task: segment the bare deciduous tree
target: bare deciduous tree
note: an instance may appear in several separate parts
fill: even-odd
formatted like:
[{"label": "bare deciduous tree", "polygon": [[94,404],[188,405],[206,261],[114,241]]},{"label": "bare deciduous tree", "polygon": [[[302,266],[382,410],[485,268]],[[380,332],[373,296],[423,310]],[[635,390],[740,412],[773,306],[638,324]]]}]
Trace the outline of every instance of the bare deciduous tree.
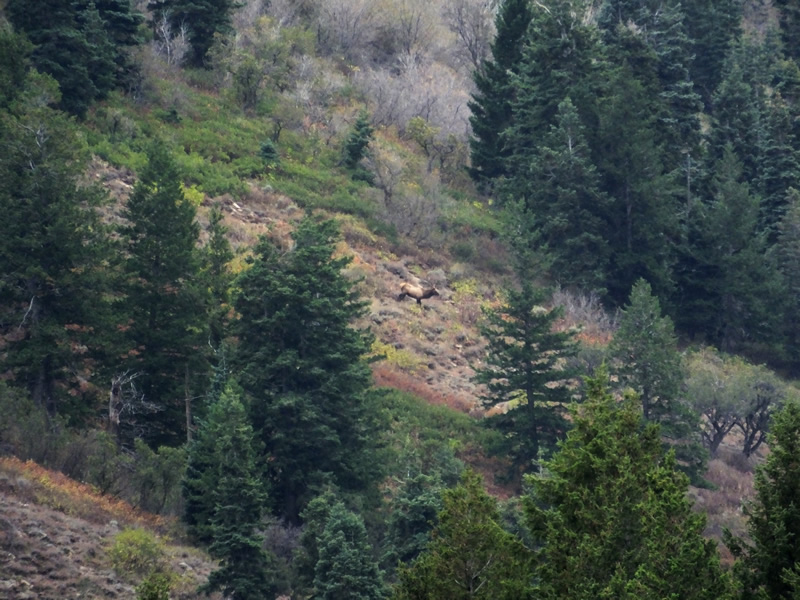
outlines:
[{"label": "bare deciduous tree", "polygon": [[373,0],[320,0],[318,7],[317,34],[319,47],[322,52],[332,55],[340,55],[348,60],[358,62],[370,44],[375,30],[375,8]]},{"label": "bare deciduous tree", "polygon": [[456,52],[459,61],[466,65],[472,70],[478,70],[489,55],[490,47],[494,32],[493,0],[453,0],[445,4],[443,14],[444,19],[450,31],[454,33],[458,42]]},{"label": "bare deciduous tree", "polygon": [[123,428],[131,430],[133,437],[141,437],[144,432],[141,425],[138,421],[137,415],[152,414],[162,409],[154,403],[147,401],[143,393],[136,387],[136,381],[142,373],[126,371],[124,373],[118,374],[112,378],[108,405],[108,418],[109,428],[119,441]]},{"label": "bare deciduous tree", "polygon": [[188,35],[188,28],[183,22],[177,30],[172,25],[169,12],[165,10],[154,25],[155,29],[155,38],[153,47],[156,54],[162,57],[169,66],[181,64],[189,48]]}]

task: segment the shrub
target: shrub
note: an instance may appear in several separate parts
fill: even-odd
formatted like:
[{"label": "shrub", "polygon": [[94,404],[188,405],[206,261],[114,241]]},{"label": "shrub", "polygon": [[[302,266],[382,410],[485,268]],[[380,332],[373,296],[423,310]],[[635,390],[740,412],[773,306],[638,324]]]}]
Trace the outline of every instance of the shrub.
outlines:
[{"label": "shrub", "polygon": [[136,589],[136,596],[137,600],[169,600],[169,595],[172,585],[172,579],[168,574],[161,572],[153,572],[148,575]]},{"label": "shrub", "polygon": [[112,567],[120,576],[131,578],[135,576],[150,575],[164,570],[166,557],[166,550],[164,545],[154,534],[142,529],[126,529],[115,536],[111,547],[108,552]]}]

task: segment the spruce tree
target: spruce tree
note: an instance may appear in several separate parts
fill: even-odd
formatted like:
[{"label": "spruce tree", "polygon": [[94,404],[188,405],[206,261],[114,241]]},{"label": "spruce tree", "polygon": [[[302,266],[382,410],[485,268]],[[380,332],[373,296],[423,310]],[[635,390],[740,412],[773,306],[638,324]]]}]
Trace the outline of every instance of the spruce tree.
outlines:
[{"label": "spruce tree", "polygon": [[780,313],[778,306],[783,294],[774,256],[768,252],[766,234],[759,226],[759,198],[753,195],[743,175],[741,162],[736,158],[734,148],[729,145],[716,166],[712,184],[713,200],[695,208],[690,238],[691,256],[695,265],[680,281],[682,311],[680,317],[681,328],[706,335],[708,340],[727,352],[745,351],[752,342],[766,342],[779,340],[778,320]]},{"label": "spruce tree", "polygon": [[686,15],[685,24],[688,37],[692,41],[693,56],[689,66],[690,77],[707,110],[711,106],[714,93],[718,86],[723,73],[723,65],[733,42],[741,35],[742,11],[743,4],[737,0],[696,0],[680,4]]},{"label": "spruce tree", "polygon": [[72,121],[47,103],[59,103],[58,87],[51,77],[27,70],[26,43],[7,28],[0,28],[0,46],[19,50],[8,55],[22,61],[17,65],[4,65],[0,81],[22,85],[18,88],[1,90],[6,106],[0,108],[0,210],[4,216],[0,241],[0,336],[4,341],[3,371],[16,385],[26,388],[37,405],[52,414],[79,420],[94,416],[98,408],[91,384],[91,374],[99,371],[96,363],[107,346],[109,275],[105,262],[110,250],[106,229],[100,222],[98,209],[107,199],[99,188],[85,184],[84,172],[90,156]]},{"label": "spruce tree", "polygon": [[604,219],[608,213],[608,199],[599,189],[599,177],[592,163],[584,129],[575,106],[567,97],[559,106],[557,122],[541,140],[526,168],[520,167],[502,188],[509,198],[505,203],[511,213],[510,220],[519,222],[521,216],[516,204],[521,203],[533,218],[531,225],[539,234],[536,240],[542,251],[549,251],[552,261],[550,268],[551,277],[563,286],[602,293],[605,285],[610,249],[604,236],[606,229]]},{"label": "spruce tree", "polygon": [[775,247],[779,269],[784,285],[784,303],[781,319],[785,338],[785,351],[793,368],[797,369],[800,358],[800,323],[796,317],[800,310],[800,192],[791,188],[787,193],[786,208],[783,216],[778,225],[778,239]]},{"label": "spruce tree", "polygon": [[607,391],[607,374],[602,370],[587,382],[587,399],[573,412],[573,426],[559,451],[546,465],[546,474],[528,477],[532,490],[525,498],[526,517],[532,534],[539,542],[536,598],[587,600],[598,598],[653,599],[669,598],[719,600],[732,598],[728,581],[720,566],[715,542],[704,538],[705,517],[693,511],[687,494],[688,480],[677,468],[673,453],[664,454],[657,424],[643,424],[638,399],[629,396],[620,404]]},{"label": "spruce tree", "polygon": [[383,575],[373,557],[363,520],[357,515],[349,511],[342,502],[336,502],[331,506],[326,523],[317,540],[318,556],[314,571],[314,597],[323,600],[380,600],[387,597],[387,590],[383,582]]},{"label": "spruce tree", "polygon": [[573,331],[554,331],[555,324],[561,316],[561,309],[544,307],[547,297],[544,290],[535,287],[528,279],[523,279],[519,290],[507,289],[505,306],[497,309],[487,309],[484,313],[486,321],[480,329],[487,342],[486,364],[476,369],[475,381],[487,386],[488,392],[481,400],[486,408],[506,402],[507,412],[490,417],[487,424],[505,434],[504,453],[510,458],[515,469],[526,471],[538,461],[542,447],[553,448],[557,440],[567,427],[564,417],[571,393],[568,385],[572,373],[564,368],[564,360],[575,354],[576,346]]},{"label": "spruce tree", "polygon": [[770,451],[765,464],[757,467],[754,482],[756,497],[745,505],[744,511],[748,519],[748,532],[751,542],[734,538],[730,533],[726,534],[726,542],[736,558],[735,571],[742,584],[741,598],[746,600],[764,598],[789,600],[797,597],[800,592],[798,577],[798,566],[800,562],[800,548],[797,543],[800,532],[800,514],[797,499],[800,495],[800,405],[795,401],[787,404],[783,410],[775,416],[769,441]]},{"label": "spruce tree", "polygon": [[207,297],[209,304],[207,311],[209,322],[209,338],[208,342],[215,351],[219,350],[227,332],[231,307],[231,289],[233,278],[229,264],[234,257],[233,251],[226,235],[228,231],[221,208],[217,203],[212,208],[209,214],[208,241],[202,250],[202,267],[201,278],[207,289]]},{"label": "spruce tree", "polygon": [[445,486],[437,475],[430,475],[414,470],[401,484],[391,502],[385,544],[387,548],[384,560],[387,565],[394,568],[398,562],[409,563],[422,552],[430,539],[430,532],[436,523],[438,514],[442,507],[441,494]]},{"label": "spruce tree", "polygon": [[213,498],[214,506],[209,525],[211,543],[209,548],[211,555],[220,560],[220,568],[211,573],[204,590],[208,592],[218,590],[234,600],[259,600],[274,596],[277,590],[274,582],[273,559],[262,549],[263,537],[257,532],[266,504],[266,495],[257,465],[257,454],[254,448],[254,434],[245,409],[235,388],[230,385],[210,408],[207,422],[204,426],[203,438],[214,443],[208,467],[216,485],[204,491]]},{"label": "spruce tree", "polygon": [[666,422],[679,411],[677,406],[683,375],[683,367],[672,320],[662,314],[659,299],[653,295],[650,285],[646,281],[639,279],[632,288],[628,304],[622,309],[619,326],[609,349],[611,354],[619,364],[619,380],[622,385],[631,387],[637,394],[642,404],[642,411],[645,421]]},{"label": "spruce tree", "polygon": [[673,448],[694,483],[698,483],[705,465],[706,454],[699,442],[699,417],[682,397],[681,388],[685,374],[682,358],[678,350],[672,319],[662,314],[659,300],[652,293],[651,287],[644,280],[640,280],[632,287],[629,302],[622,310],[619,327],[609,347],[610,354],[616,361],[615,371],[621,386],[632,388],[641,402],[643,419],[648,422],[658,423],[668,447]]},{"label": "spruce tree", "polygon": [[148,163],[140,174],[123,214],[125,221],[120,230],[126,256],[123,268],[125,276],[124,293],[120,306],[124,319],[124,342],[128,351],[127,368],[142,373],[143,398],[159,412],[144,416],[145,436],[148,442],[176,444],[186,439],[186,406],[202,388],[208,374],[205,346],[206,307],[205,292],[199,283],[200,263],[197,245],[199,234],[195,207],[184,197],[177,165],[164,144],[156,141],[147,148]]},{"label": "spruce tree", "polygon": [[122,59],[117,43],[125,43],[122,38],[116,39],[113,32],[124,12],[125,18],[137,21],[128,4],[117,6],[113,11],[107,0],[100,3],[102,10],[92,1],[65,2],[58,0],[10,0],[6,7],[6,14],[17,31],[25,34],[35,46],[32,58],[37,69],[53,76],[58,81],[62,94],[60,107],[74,115],[83,116],[93,101],[104,98],[120,81],[118,64]]},{"label": "spruce tree", "polygon": [[505,95],[511,106],[511,119],[502,134],[503,147],[509,160],[504,172],[512,179],[510,194],[519,194],[515,187],[518,182],[523,186],[529,164],[535,159],[540,139],[548,134],[552,127],[558,125],[559,110],[563,101],[569,97],[582,122],[591,132],[596,128],[597,98],[601,96],[606,66],[602,49],[595,28],[583,23],[580,4],[574,0],[551,0],[547,4],[535,3],[528,32],[519,65],[510,78],[511,91]]},{"label": "spruce tree", "polygon": [[392,598],[396,600],[428,600],[446,598],[453,600],[523,600],[534,597],[531,588],[532,563],[530,553],[517,538],[503,529],[496,501],[484,491],[480,476],[472,471],[465,471],[459,485],[443,492],[443,508],[439,515],[439,523],[433,530],[431,540],[426,549],[414,562],[400,569]]},{"label": "spruce tree", "polygon": [[283,253],[273,241],[264,238],[257,245],[249,266],[237,280],[238,295],[233,303],[240,318],[233,328],[239,339],[235,361],[243,387],[253,396],[252,414],[256,431],[263,441],[278,514],[296,521],[304,504],[326,483],[333,482],[345,491],[366,490],[376,479],[378,466],[369,454],[374,449],[373,418],[366,403],[372,375],[364,359],[374,339],[368,331],[355,328],[351,323],[365,311],[365,304],[341,271],[352,259],[348,257],[333,258],[339,230],[333,221],[318,222],[307,216],[293,232],[293,248]]},{"label": "spruce tree", "polygon": [[473,136],[470,141],[471,159],[470,175],[477,181],[486,183],[506,173],[507,166],[505,162],[512,150],[504,145],[502,133],[511,123],[511,104],[513,89],[510,83],[511,74],[518,71],[522,57],[522,49],[527,29],[532,17],[531,0],[503,0],[495,18],[496,36],[491,46],[492,58],[485,61],[473,75],[476,91],[469,105],[472,114],[470,121]]},{"label": "spruce tree", "polygon": [[654,93],[653,81],[642,82],[629,62],[622,56],[620,65],[609,73],[608,93],[599,101],[599,122],[593,147],[596,167],[601,176],[601,188],[609,195],[608,236],[611,253],[608,282],[609,294],[615,303],[622,304],[635,281],[642,277],[648,280],[660,296],[672,289],[672,268],[675,249],[670,241],[678,238],[678,196],[681,191],[677,184],[676,171],[665,167],[658,117],[663,114],[663,105]]}]

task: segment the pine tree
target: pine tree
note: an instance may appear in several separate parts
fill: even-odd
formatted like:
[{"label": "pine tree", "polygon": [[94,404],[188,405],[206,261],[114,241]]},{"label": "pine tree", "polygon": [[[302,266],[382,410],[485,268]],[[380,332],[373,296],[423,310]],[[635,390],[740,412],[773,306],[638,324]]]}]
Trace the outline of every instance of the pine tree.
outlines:
[{"label": "pine tree", "polygon": [[673,453],[664,454],[657,425],[642,423],[638,399],[629,396],[620,404],[607,391],[607,374],[602,370],[587,382],[587,399],[573,414],[573,426],[559,451],[546,465],[546,474],[528,477],[532,491],[525,499],[526,517],[533,536],[539,541],[536,598],[588,600],[596,598],[653,599],[673,598],[718,600],[732,597],[727,579],[720,567],[715,542],[703,538],[705,517],[694,511],[687,495],[688,481],[677,469]]},{"label": "pine tree", "polygon": [[742,350],[754,341],[766,342],[779,339],[777,321],[780,312],[776,303],[784,296],[774,257],[767,250],[766,235],[759,226],[759,199],[751,193],[742,173],[742,163],[736,158],[733,146],[728,146],[721,160],[717,163],[712,184],[713,200],[696,208],[690,244],[695,271],[681,280],[683,310],[681,316],[682,328],[706,334],[708,340],[727,352]]},{"label": "pine tree", "polygon": [[0,46],[18,48],[21,64],[3,70],[0,80],[19,83],[20,88],[0,93],[8,104],[0,111],[0,210],[4,216],[0,241],[0,335],[4,340],[3,370],[17,386],[26,388],[37,405],[52,414],[79,420],[94,416],[98,407],[90,379],[107,341],[103,332],[107,324],[109,275],[104,262],[109,253],[109,241],[97,211],[107,198],[98,187],[82,183],[89,155],[73,123],[63,114],[46,104],[59,102],[57,86],[51,77],[27,71],[26,43],[5,27],[0,30]]},{"label": "pine tree", "polygon": [[693,47],[693,58],[690,64],[690,76],[707,109],[711,106],[714,93],[718,86],[723,73],[723,65],[733,42],[740,37],[741,29],[743,4],[737,0],[695,0],[691,2],[681,3],[686,16],[684,23]]},{"label": "pine tree", "polygon": [[[580,4],[574,0],[551,0],[545,4],[537,3],[533,6],[531,21],[519,65],[510,77],[511,91],[505,94],[511,106],[511,119],[501,134],[505,155],[509,160],[504,172],[513,180],[520,179],[523,186],[530,162],[535,159],[539,140],[558,124],[559,109],[564,99],[569,98],[583,123],[592,131],[596,128],[597,98],[601,96],[606,65],[596,30],[583,22]],[[519,193],[512,187],[511,194]]]},{"label": "pine tree", "polygon": [[796,544],[800,533],[800,517],[797,500],[800,495],[800,406],[796,401],[788,403],[782,411],[775,416],[769,442],[770,452],[764,465],[757,467],[754,482],[756,498],[745,505],[744,511],[748,519],[748,534],[752,542],[736,539],[728,531],[725,541],[736,558],[735,571],[742,584],[742,598],[746,600],[759,598],[786,599],[796,598],[800,590],[798,578],[798,566],[800,562],[800,547]]},{"label": "pine tree", "polygon": [[374,447],[372,416],[368,411],[366,393],[371,384],[371,373],[363,357],[369,352],[373,340],[370,332],[352,327],[352,321],[364,313],[365,304],[341,271],[351,261],[349,257],[333,258],[339,230],[333,221],[316,222],[309,216],[299,223],[293,235],[294,245],[288,252],[283,252],[269,239],[261,239],[249,266],[237,280],[239,293],[234,303],[239,319],[234,328],[239,340],[235,363],[240,372],[242,385],[254,398],[252,409],[255,428],[265,444],[277,513],[296,521],[303,506],[319,487],[331,480],[345,491],[364,490],[376,480],[378,467],[368,454]]},{"label": "pine tree", "polygon": [[231,310],[231,288],[233,280],[233,275],[230,271],[229,264],[234,255],[227,237],[228,228],[224,224],[224,217],[219,204],[215,204],[209,213],[208,240],[202,251],[203,266],[201,277],[208,290],[207,297],[209,301],[207,312],[209,319],[209,344],[216,350],[220,348],[227,331],[229,323],[229,314]]},{"label": "pine tree", "polygon": [[213,497],[214,509],[210,521],[211,544],[209,549],[212,556],[220,560],[220,568],[211,573],[203,591],[222,590],[226,597],[236,600],[262,600],[276,594],[273,572],[273,558],[262,549],[263,538],[257,532],[266,504],[266,496],[256,463],[257,455],[254,449],[254,435],[246,411],[235,388],[229,386],[211,407],[202,437],[213,441],[213,450],[208,468],[212,470],[216,485],[205,492]]},{"label": "pine tree", "polygon": [[668,447],[673,448],[693,481],[698,481],[705,466],[706,454],[699,442],[699,417],[681,397],[681,386],[684,380],[684,366],[678,347],[672,319],[662,314],[659,300],[652,293],[651,287],[644,280],[640,280],[632,287],[629,302],[622,311],[619,327],[609,347],[610,355],[616,360],[617,366],[615,370],[621,385],[633,389],[641,401],[643,420],[661,425],[661,434],[666,438]]},{"label": "pine tree", "polygon": [[601,176],[601,188],[610,198],[608,236],[611,253],[608,282],[609,294],[615,303],[621,304],[636,280],[643,278],[649,281],[660,296],[671,290],[674,249],[671,241],[678,238],[678,197],[680,192],[674,170],[668,170],[663,163],[662,137],[659,132],[658,116],[663,114],[663,105],[655,96],[652,82],[642,83],[627,60],[622,59],[623,63],[609,74],[609,92],[600,101],[597,137],[593,146],[596,165]]},{"label": "pine tree", "polygon": [[530,553],[516,537],[503,530],[496,501],[484,491],[480,476],[472,471],[465,471],[459,485],[443,492],[443,508],[439,515],[439,524],[435,527],[428,547],[413,563],[400,569],[396,586],[392,597],[396,600],[430,600],[442,598],[453,600],[521,600],[532,598],[530,586],[532,563]]},{"label": "pine tree", "polygon": [[785,335],[786,345],[785,354],[789,356],[793,367],[797,368],[800,355],[800,323],[796,317],[800,308],[800,192],[792,188],[787,192],[786,210],[778,226],[778,238],[776,246],[778,265],[784,284],[784,291],[785,297],[782,315],[783,330]]},{"label": "pine tree", "polygon": [[[62,94],[60,107],[73,114],[83,116],[93,101],[104,98],[118,83],[118,68],[116,62],[120,51],[115,45],[116,40],[109,34],[108,24],[93,1],[64,2],[59,0],[9,0],[5,13],[17,31],[25,34],[35,46],[32,58],[37,69],[51,75],[58,81]],[[105,16],[112,18],[107,3],[102,3]],[[127,16],[133,19],[129,5],[127,5]]]},{"label": "pine tree", "polygon": [[317,540],[318,558],[315,567],[314,585],[315,591],[314,597],[323,600],[379,600],[386,597],[387,591],[383,581],[383,575],[373,557],[363,520],[357,515],[349,511],[342,502],[336,502],[331,506],[325,526]]},{"label": "pine tree", "polygon": [[475,381],[487,386],[488,392],[482,399],[485,408],[507,402],[508,412],[490,417],[488,425],[501,431],[505,437],[505,452],[511,459],[515,468],[526,470],[538,461],[541,447],[553,448],[557,439],[568,427],[563,417],[570,397],[568,383],[573,374],[563,368],[564,359],[574,355],[576,347],[572,331],[554,331],[554,325],[561,315],[559,308],[545,309],[546,294],[525,278],[519,290],[508,289],[506,305],[502,308],[485,310],[486,323],[481,326],[481,331],[488,343],[485,366],[476,369]]},{"label": "pine tree", "polygon": [[200,261],[197,246],[199,234],[195,208],[184,196],[177,166],[163,142],[154,142],[147,150],[148,162],[141,173],[123,214],[126,221],[120,229],[125,251],[125,296],[120,302],[126,329],[124,333],[129,355],[127,367],[143,374],[142,386],[145,400],[159,410],[158,414],[145,415],[146,438],[155,444],[177,443],[186,439],[186,406],[201,388],[208,374],[207,360],[203,348],[206,342],[204,331],[206,324],[204,291],[199,284]]},{"label": "pine tree", "polygon": [[549,251],[552,258],[550,268],[551,276],[563,286],[580,288],[585,291],[603,292],[610,250],[604,236],[606,228],[603,219],[608,213],[608,199],[599,189],[599,177],[592,163],[583,127],[576,109],[568,97],[559,105],[558,122],[541,141],[526,169],[520,168],[503,187],[503,193],[510,197],[504,204],[508,206],[511,220],[519,223],[522,211],[516,209],[516,201],[525,205],[525,211],[533,216],[532,227],[538,231],[537,243],[542,251]]},{"label": "pine tree", "polygon": [[442,507],[441,493],[444,488],[440,478],[435,475],[430,475],[418,471],[411,473],[401,484],[391,503],[385,540],[387,549],[384,561],[393,568],[399,562],[409,563],[422,552],[430,539],[430,532],[436,523],[438,514]]},{"label": "pine tree", "polygon": [[504,0],[500,6],[495,20],[496,36],[491,46],[492,58],[485,61],[473,75],[477,90],[469,104],[472,115],[470,119],[473,136],[470,141],[471,159],[470,175],[477,181],[484,182],[497,178],[506,173],[505,161],[510,154],[510,149],[505,147],[501,134],[511,123],[511,95],[510,74],[518,71],[522,58],[522,49],[527,29],[532,17],[532,11],[529,0]]}]

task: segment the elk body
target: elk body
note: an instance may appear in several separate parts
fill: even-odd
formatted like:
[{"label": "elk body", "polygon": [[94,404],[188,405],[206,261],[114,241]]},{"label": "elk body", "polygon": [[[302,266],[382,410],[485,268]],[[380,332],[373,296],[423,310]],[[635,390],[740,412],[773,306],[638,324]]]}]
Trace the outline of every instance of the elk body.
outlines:
[{"label": "elk body", "polygon": [[417,303],[421,305],[423,299],[427,299],[433,296],[438,296],[439,293],[434,286],[428,289],[424,289],[423,287],[405,282],[400,285],[400,293],[397,298],[398,301],[404,300],[405,295],[415,299]]}]

